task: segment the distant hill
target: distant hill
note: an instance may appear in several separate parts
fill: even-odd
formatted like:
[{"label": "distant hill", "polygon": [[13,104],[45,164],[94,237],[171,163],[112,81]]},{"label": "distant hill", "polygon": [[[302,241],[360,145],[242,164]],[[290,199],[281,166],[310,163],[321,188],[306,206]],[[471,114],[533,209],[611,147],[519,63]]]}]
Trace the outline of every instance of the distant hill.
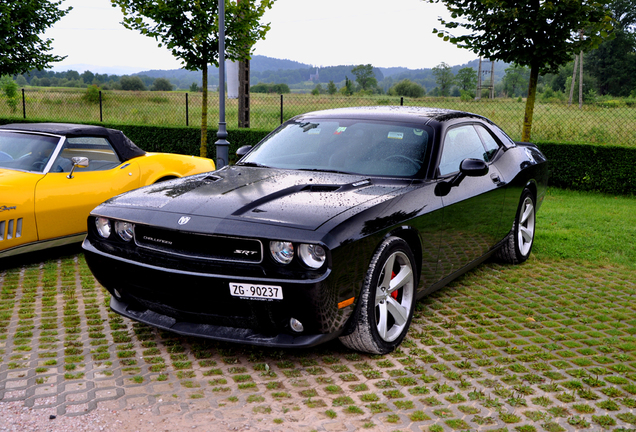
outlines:
[{"label": "distant hill", "polygon": [[[344,82],[346,77],[354,79],[351,69],[357,65],[346,65],[317,68],[307,64],[285,59],[278,59],[257,55],[252,58],[250,63],[251,73],[250,77],[252,86],[260,82],[271,84],[283,83],[293,87],[319,84],[327,84],[330,80],[337,84]],[[429,90],[435,87],[435,79],[431,69],[410,69],[403,67],[393,67],[389,68],[375,68],[374,72],[379,84],[386,90],[395,83],[405,79],[416,82]],[[133,75],[145,76],[152,78],[165,78],[169,80],[179,88],[187,88],[193,83],[201,86],[201,73],[197,71],[188,71],[184,69],[177,69],[173,70],[151,70],[139,72]],[[494,72],[496,82],[500,81],[503,77],[508,64],[501,62],[496,62]],[[477,71],[479,66],[479,60],[476,59],[465,64],[452,66],[452,70],[455,75],[461,68],[470,67]],[[218,85],[218,68],[210,66],[208,70],[208,81],[210,85]],[[482,67],[485,79],[490,71],[490,62],[483,62]]]},{"label": "distant hill", "polygon": [[[190,71],[183,69],[175,69],[171,70],[155,70],[141,71],[134,74],[140,76],[147,76],[153,78],[164,78],[168,79],[179,88],[188,88],[190,84],[195,83],[200,86],[202,77],[200,71]],[[290,70],[307,70],[312,66],[302,63],[285,59],[277,59],[259,55],[254,55],[250,62],[250,67],[252,75],[269,71]],[[208,69],[209,82],[213,85],[218,84],[218,68],[211,65]],[[308,77],[308,72],[302,74]]]}]

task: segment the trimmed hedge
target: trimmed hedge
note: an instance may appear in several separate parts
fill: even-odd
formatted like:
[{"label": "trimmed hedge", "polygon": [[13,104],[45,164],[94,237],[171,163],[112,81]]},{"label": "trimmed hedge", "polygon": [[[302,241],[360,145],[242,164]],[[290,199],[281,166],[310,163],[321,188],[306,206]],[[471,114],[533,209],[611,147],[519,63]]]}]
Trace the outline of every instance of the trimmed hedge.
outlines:
[{"label": "trimmed hedge", "polygon": [[[104,126],[121,130],[139,147],[150,152],[161,152],[185,154],[198,156],[200,152],[200,129],[187,127],[162,127],[152,126],[118,125],[109,124]],[[250,129],[228,130],[227,140],[230,144],[229,152],[230,156],[230,162],[234,162],[236,150],[243,145],[253,145],[257,143],[271,131]],[[216,149],[214,144],[217,140],[217,129],[208,128],[208,137],[207,156],[215,160]]]},{"label": "trimmed hedge", "polygon": [[537,145],[549,161],[550,171],[549,185],[560,188],[587,191],[593,191],[611,194],[632,195],[636,194],[636,149],[616,146],[564,143],[538,142]]},{"label": "trimmed hedge", "polygon": [[[601,192],[611,194],[636,195],[636,149],[616,146],[564,143],[538,142],[537,145],[548,159],[550,167],[549,185],[566,189]],[[193,127],[168,127],[90,123],[121,130],[141,148],[147,151],[199,155],[200,143],[200,129]],[[244,129],[233,129],[228,131],[227,140],[230,144],[230,163],[234,162],[236,150],[243,145],[254,145],[271,131],[266,130]],[[214,159],[215,155],[216,129],[209,128],[208,133],[208,157]],[[16,123],[21,121],[0,118],[0,124]]]},{"label": "trimmed hedge", "polygon": [[[120,130],[127,136],[139,147],[148,152],[161,152],[182,154],[198,156],[200,152],[200,127],[169,127],[92,122],[85,122],[89,124]],[[230,144],[229,152],[230,156],[230,162],[234,162],[236,158],[236,150],[243,145],[254,145],[272,131],[268,130],[247,129],[228,130],[228,136],[227,140]],[[217,140],[217,129],[208,128],[208,136],[207,157],[215,160],[216,150],[214,144]],[[0,125],[12,123],[33,123],[33,121],[26,121],[18,119],[12,119],[0,118]]]}]

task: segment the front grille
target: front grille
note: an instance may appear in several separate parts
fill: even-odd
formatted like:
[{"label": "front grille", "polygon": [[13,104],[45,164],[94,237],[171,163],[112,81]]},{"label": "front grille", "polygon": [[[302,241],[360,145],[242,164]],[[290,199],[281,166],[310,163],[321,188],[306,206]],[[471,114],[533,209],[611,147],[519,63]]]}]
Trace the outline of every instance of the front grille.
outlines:
[{"label": "front grille", "polygon": [[22,236],[22,218],[18,218],[17,220],[13,219],[5,220],[0,221],[0,241],[9,240],[13,238],[18,238]]},{"label": "front grille", "polygon": [[138,246],[181,256],[214,260],[249,263],[261,263],[263,252],[262,243],[258,240],[212,235],[199,234],[163,229],[141,225],[136,225],[134,229],[135,235],[135,241]]}]

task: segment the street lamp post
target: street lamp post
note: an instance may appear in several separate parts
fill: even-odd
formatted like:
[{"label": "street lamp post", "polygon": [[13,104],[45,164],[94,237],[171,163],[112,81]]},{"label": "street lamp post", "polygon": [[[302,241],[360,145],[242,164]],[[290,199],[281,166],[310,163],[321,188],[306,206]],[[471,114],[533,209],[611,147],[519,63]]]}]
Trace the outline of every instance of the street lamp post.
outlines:
[{"label": "street lamp post", "polygon": [[219,169],[227,165],[229,158],[229,143],[226,139],[228,135],[227,133],[225,117],[225,9],[224,0],[218,0],[219,20],[219,83],[220,89],[219,96],[219,126],[217,134],[216,149],[216,168]]}]

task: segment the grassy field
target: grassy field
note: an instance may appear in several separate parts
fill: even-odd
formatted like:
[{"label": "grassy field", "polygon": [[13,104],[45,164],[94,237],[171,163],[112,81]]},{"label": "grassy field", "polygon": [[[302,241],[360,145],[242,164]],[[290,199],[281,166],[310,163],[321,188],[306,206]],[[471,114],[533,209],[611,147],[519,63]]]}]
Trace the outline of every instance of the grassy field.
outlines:
[{"label": "grassy field", "polygon": [[542,206],[537,214],[537,230],[533,253],[540,259],[572,260],[578,262],[589,262],[595,265],[620,265],[636,270],[636,198],[632,197],[603,195],[594,193],[567,191],[553,188],[549,190]]},{"label": "grassy field", "polygon": [[[584,105],[582,109],[557,101],[543,102],[539,101],[535,107],[532,140],[539,141],[573,142],[636,146],[636,105],[621,102]],[[182,92],[148,92],[104,91],[102,105],[102,118],[105,123],[146,124],[172,126],[186,126],[186,94]],[[25,88],[25,109],[27,118],[47,121],[100,122],[100,108],[98,103],[84,101],[85,89]],[[462,101],[458,98],[438,98],[426,97],[417,99],[404,98],[404,105],[415,105],[464,110],[486,116],[502,127],[513,139],[520,140],[525,103],[516,99],[503,99],[472,101]],[[352,106],[385,105],[399,105],[402,99],[383,95],[347,97],[336,95],[285,94],[283,98],[282,117],[286,120],[297,114],[316,110]],[[251,128],[274,129],[281,121],[281,95],[251,94]],[[193,127],[199,127],[201,120],[201,93],[188,93],[188,124]],[[218,93],[209,93],[208,125],[213,128],[218,125]],[[226,121],[230,129],[238,126],[238,100],[227,100]],[[12,112],[4,101],[0,99],[0,117],[23,118],[21,103],[16,112]]]}]

